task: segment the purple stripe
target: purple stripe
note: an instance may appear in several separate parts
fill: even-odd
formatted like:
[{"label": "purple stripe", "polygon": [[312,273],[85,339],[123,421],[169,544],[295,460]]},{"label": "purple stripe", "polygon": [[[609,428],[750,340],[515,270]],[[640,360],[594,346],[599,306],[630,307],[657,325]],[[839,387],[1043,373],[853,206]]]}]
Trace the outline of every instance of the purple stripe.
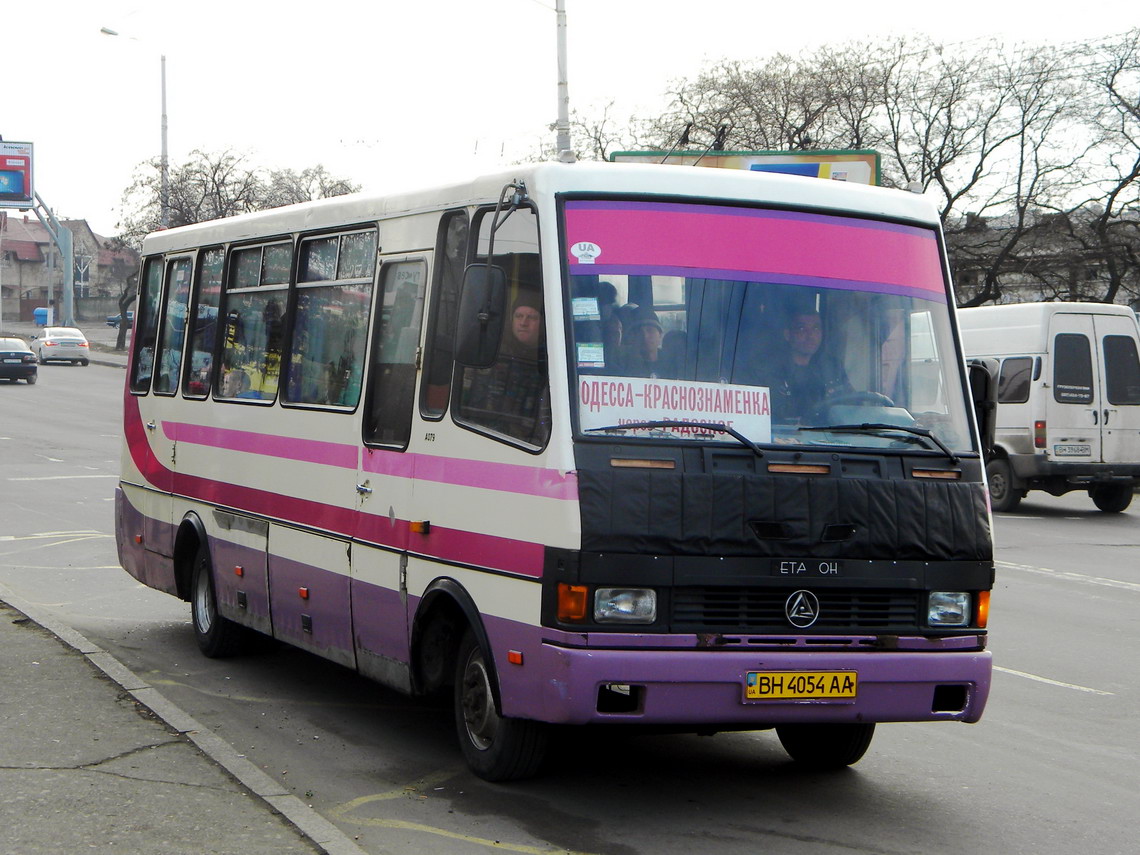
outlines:
[{"label": "purple stripe", "polygon": [[706,214],[712,212],[726,216],[753,217],[815,223],[841,224],[845,226],[913,235],[931,235],[929,228],[866,219],[859,216],[845,216],[737,206],[703,205],[698,204],[615,201],[571,201],[566,203],[566,208],[573,211],[608,210],[632,212],[651,211],[698,213]]},{"label": "purple stripe", "polygon": [[920,292],[909,286],[858,280],[847,280],[798,275],[702,268],[660,266],[592,264],[574,266],[573,275],[663,275],[733,281],[763,281],[770,284],[785,284],[818,287],[828,289],[893,295],[946,303],[945,295],[932,292]]},{"label": "purple stripe", "polygon": [[577,477],[575,473],[561,473],[555,470],[521,465],[493,463],[485,461],[415,455],[415,479],[485,489],[494,490],[566,500],[578,500]]}]

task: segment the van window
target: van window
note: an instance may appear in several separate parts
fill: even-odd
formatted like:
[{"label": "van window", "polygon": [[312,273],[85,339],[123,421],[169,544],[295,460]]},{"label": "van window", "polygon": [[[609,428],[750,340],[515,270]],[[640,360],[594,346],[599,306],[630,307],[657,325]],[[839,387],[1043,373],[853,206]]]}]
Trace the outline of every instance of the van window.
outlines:
[{"label": "van window", "polygon": [[1104,336],[1103,345],[1106,373],[1106,394],[1110,403],[1118,405],[1131,405],[1140,404],[1140,360],[1134,339],[1130,336],[1116,335]]},{"label": "van window", "polygon": [[1033,360],[1028,357],[1017,357],[1004,360],[1001,366],[998,382],[998,403],[1024,403],[1028,401],[1029,397]]},{"label": "van window", "polygon": [[1090,343],[1085,335],[1073,333],[1062,333],[1055,336],[1054,357],[1054,396],[1056,401],[1062,403],[1089,404],[1093,399],[1093,370]]}]

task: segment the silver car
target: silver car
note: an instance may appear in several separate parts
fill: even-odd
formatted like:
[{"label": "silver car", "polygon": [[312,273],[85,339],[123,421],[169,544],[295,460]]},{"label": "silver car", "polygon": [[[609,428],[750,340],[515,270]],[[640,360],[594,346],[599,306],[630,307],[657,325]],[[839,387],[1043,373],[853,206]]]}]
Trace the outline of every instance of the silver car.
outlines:
[{"label": "silver car", "polygon": [[41,364],[51,361],[67,361],[85,366],[89,364],[90,347],[86,338],[80,330],[72,327],[46,327],[41,335],[32,340],[31,346]]}]

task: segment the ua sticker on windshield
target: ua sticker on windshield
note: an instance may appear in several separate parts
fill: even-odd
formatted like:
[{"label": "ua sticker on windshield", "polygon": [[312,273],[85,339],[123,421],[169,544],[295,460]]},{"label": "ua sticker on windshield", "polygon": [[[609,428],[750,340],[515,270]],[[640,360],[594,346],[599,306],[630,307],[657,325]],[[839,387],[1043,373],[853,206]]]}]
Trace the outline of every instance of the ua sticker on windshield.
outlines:
[{"label": "ua sticker on windshield", "polygon": [[[676,421],[694,423],[713,423],[732,428],[757,443],[769,443],[772,437],[769,389],[765,387],[668,380],[600,376],[581,378],[578,386],[580,422],[583,430],[653,421]],[[648,435],[655,429],[673,436],[691,438],[702,438],[706,432],[693,428],[637,428],[639,434]]]}]

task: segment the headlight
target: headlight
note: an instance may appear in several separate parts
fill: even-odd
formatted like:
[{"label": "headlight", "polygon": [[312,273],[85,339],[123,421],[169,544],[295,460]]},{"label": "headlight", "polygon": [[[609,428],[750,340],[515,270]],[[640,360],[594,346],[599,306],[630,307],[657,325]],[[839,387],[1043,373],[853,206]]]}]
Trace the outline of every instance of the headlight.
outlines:
[{"label": "headlight", "polygon": [[598,588],[595,593],[594,602],[594,621],[600,623],[625,623],[646,624],[654,622],[657,614],[656,593],[653,589],[621,588]]},{"label": "headlight", "polygon": [[971,597],[969,593],[963,592],[931,592],[928,601],[928,625],[933,626],[965,626],[970,623],[971,609]]}]

